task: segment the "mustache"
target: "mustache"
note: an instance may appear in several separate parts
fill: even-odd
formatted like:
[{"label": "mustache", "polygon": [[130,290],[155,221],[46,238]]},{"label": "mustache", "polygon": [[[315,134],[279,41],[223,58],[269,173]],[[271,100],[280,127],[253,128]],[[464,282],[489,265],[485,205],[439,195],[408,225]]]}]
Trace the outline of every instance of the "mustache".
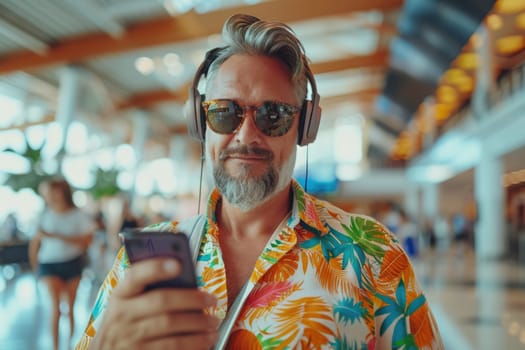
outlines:
[{"label": "mustache", "polygon": [[223,160],[230,156],[239,155],[246,156],[254,155],[262,157],[266,160],[273,160],[274,155],[271,151],[261,148],[250,146],[242,146],[234,147],[222,150],[219,155],[219,160]]}]

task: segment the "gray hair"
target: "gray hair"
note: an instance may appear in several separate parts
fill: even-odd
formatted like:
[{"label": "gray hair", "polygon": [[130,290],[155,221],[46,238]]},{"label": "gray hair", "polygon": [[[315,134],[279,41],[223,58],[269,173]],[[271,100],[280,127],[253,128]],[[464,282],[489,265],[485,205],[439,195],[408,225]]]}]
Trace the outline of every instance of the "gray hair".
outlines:
[{"label": "gray hair", "polygon": [[302,104],[306,97],[307,91],[307,76],[306,69],[309,69],[303,46],[290,27],[283,23],[264,21],[253,16],[242,14],[237,14],[232,16],[225,22],[222,32],[223,39],[225,40],[226,46],[220,50],[216,58],[209,67],[207,78],[208,81],[212,80],[221,65],[230,57],[237,54],[260,55],[272,57],[283,63],[289,68],[292,82],[298,102]]}]

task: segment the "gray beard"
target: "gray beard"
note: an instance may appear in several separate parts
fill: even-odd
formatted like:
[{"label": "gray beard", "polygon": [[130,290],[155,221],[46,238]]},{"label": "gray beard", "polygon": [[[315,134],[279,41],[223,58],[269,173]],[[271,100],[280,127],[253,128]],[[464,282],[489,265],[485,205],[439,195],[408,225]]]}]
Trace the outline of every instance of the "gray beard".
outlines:
[{"label": "gray beard", "polygon": [[[215,185],[227,201],[232,205],[238,207],[241,211],[245,212],[255,208],[274,193],[284,188],[290,181],[293,171],[293,167],[295,163],[295,150],[290,156],[279,173],[273,162],[273,154],[266,150],[243,146],[235,149],[230,149],[224,150],[220,153],[218,162],[214,165],[208,158],[207,167],[213,167],[213,176]],[[240,174],[235,177],[227,173],[224,164],[224,159],[230,154],[243,154],[247,155],[252,154],[264,155],[268,162],[268,168],[266,172],[259,176],[255,176],[251,175],[251,168],[248,164],[242,168]]]}]

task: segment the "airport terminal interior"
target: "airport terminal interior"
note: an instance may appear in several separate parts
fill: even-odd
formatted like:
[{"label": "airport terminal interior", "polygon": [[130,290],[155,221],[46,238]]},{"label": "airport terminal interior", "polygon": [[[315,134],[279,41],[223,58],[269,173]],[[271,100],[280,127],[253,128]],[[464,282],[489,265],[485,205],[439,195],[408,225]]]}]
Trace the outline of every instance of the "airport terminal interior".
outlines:
[{"label": "airport terminal interior", "polygon": [[[525,349],[525,0],[369,0],[365,1],[245,0],[0,0],[0,350],[53,349],[48,291],[29,264],[29,246],[45,206],[41,184],[58,175],[73,187],[73,203],[91,217],[95,226],[74,305],[75,327],[70,329],[68,302],[60,303],[59,350],[73,349],[89,319],[96,295],[120,245],[118,235],[127,223],[136,228],[167,220],[179,221],[204,210],[211,185],[201,160],[201,144],[188,135],[185,111],[194,76],[207,51],[224,44],[220,35],[223,22],[234,13],[247,13],[263,19],[287,23],[302,42],[318,87],[322,116],[316,141],[305,147],[298,146],[294,177],[311,193],[348,211],[375,217],[395,234],[410,258],[433,313],[447,350]],[[202,92],[204,81],[195,86]]]}]

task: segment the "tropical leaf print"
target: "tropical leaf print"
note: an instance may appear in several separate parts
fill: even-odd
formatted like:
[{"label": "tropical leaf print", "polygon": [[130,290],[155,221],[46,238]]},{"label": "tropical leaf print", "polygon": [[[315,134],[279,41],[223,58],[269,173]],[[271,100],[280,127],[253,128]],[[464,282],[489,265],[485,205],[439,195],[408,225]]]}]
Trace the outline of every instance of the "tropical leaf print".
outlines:
[{"label": "tropical leaf print", "polygon": [[[341,220],[341,216],[340,213],[327,209],[326,210],[326,211],[330,216],[336,220],[340,221]],[[321,210],[325,208],[320,208]]]},{"label": "tropical leaf print", "polygon": [[344,298],[334,305],[334,313],[336,318],[341,322],[347,324],[348,322],[353,323],[358,320],[364,317],[368,311],[363,307],[363,303],[354,299],[350,298]]},{"label": "tropical leaf print", "polygon": [[384,335],[386,331],[393,326],[392,343],[392,349],[398,349],[402,347],[405,349],[417,349],[414,335],[409,328],[411,322],[407,322],[414,313],[422,307],[426,308],[426,301],[424,295],[408,292],[402,279],[399,283],[395,292],[395,298],[377,293],[377,297],[382,301],[382,306],[376,312],[376,317],[384,315],[386,316],[381,325],[380,330],[380,335]]},{"label": "tropical leaf print", "polygon": [[307,195],[305,195],[305,203],[303,216],[302,218],[308,225],[313,226],[319,227],[319,219],[317,209],[315,204],[313,200]]},{"label": "tropical leaf print", "polygon": [[[280,234],[279,239],[275,239],[266,246],[261,255],[257,260],[255,264],[255,268],[250,277],[250,281],[255,284],[267,271],[289,251],[292,249],[296,241],[295,235],[293,235],[286,233],[288,234]],[[282,239],[289,239],[285,240]]]},{"label": "tropical leaf print", "polygon": [[379,276],[376,286],[377,290],[382,293],[387,293],[397,286],[401,277],[406,274],[410,275],[411,272],[409,259],[408,258],[400,246],[395,246],[385,253]]},{"label": "tropical leaf print", "polygon": [[202,273],[202,287],[207,291],[214,295],[220,300],[224,300],[227,296],[226,277],[224,268],[213,268],[206,266]]},{"label": "tropical leaf print", "polygon": [[349,225],[342,224],[344,231],[351,237],[353,241],[361,247],[363,251],[375,258],[377,260],[381,260],[385,253],[384,247],[389,241],[388,237],[389,237],[385,230],[373,220],[369,220],[359,216],[351,216]]},{"label": "tropical leaf print", "polygon": [[343,339],[337,339],[333,342],[329,345],[331,345],[331,349],[336,350],[371,350],[375,348],[373,348],[368,346],[368,344],[364,342],[360,344],[356,341],[353,341],[351,345],[349,341],[345,336]]},{"label": "tropical leaf print", "polygon": [[279,282],[275,283],[269,283],[263,284],[259,283],[253,290],[248,297],[243,307],[243,310],[238,320],[242,320],[246,319],[251,326],[255,319],[258,319],[271,312],[273,308],[287,298],[288,296],[301,289],[302,283],[296,284],[289,282]]},{"label": "tropical leaf print", "polygon": [[296,199],[296,203],[298,207],[299,212],[304,212],[305,208],[305,193],[303,189],[299,186],[299,184],[294,181],[292,184],[294,188],[294,194]]},{"label": "tropical leaf print", "polygon": [[365,316],[364,320],[373,335],[375,332],[375,321],[373,317],[376,302],[378,299],[375,295],[375,291],[377,291],[377,287],[376,279],[372,267],[368,264],[363,265],[363,288],[360,289],[360,298],[363,302],[363,306],[368,311],[363,315]]},{"label": "tropical leaf print", "polygon": [[332,314],[332,309],[330,305],[326,304],[322,298],[318,297],[305,297],[295,300],[291,300],[281,305],[275,312],[277,319],[275,328],[277,331],[273,336],[277,339],[281,339],[282,343],[275,349],[299,348],[306,349],[319,349],[333,341],[335,334],[333,330],[326,325],[333,324],[334,320]]},{"label": "tropical leaf print", "polygon": [[312,231],[314,235],[298,244],[302,248],[320,248],[324,257],[328,261],[338,257],[342,257],[340,269],[346,269],[347,265],[350,263],[357,278],[359,286],[361,286],[362,269],[366,259],[365,253],[360,245],[355,244],[352,238],[347,234],[339,232],[331,226],[327,225],[329,232],[324,234],[312,228],[306,228]]},{"label": "tropical leaf print", "polygon": [[293,276],[298,268],[299,258],[297,251],[292,250],[286,254],[280,259],[280,263],[272,266],[265,274],[260,281],[270,282],[268,281],[284,281],[288,280],[292,276]]},{"label": "tropical leaf print", "polygon": [[422,305],[411,314],[410,321],[410,330],[414,335],[417,346],[422,349],[425,348],[431,348],[434,342],[434,335],[437,334],[436,323],[431,313],[427,304],[426,303]]},{"label": "tropical leaf print", "polygon": [[310,261],[310,265],[316,266],[315,274],[316,273],[317,280],[322,288],[333,294],[342,294],[356,296],[359,294],[359,290],[358,286],[348,279],[347,272],[340,269],[335,269],[326,261],[322,255],[314,251],[308,251],[306,255]]},{"label": "tropical leaf print", "polygon": [[230,336],[226,348],[230,350],[262,350],[263,348],[256,335],[249,331],[244,329],[233,332]]}]

